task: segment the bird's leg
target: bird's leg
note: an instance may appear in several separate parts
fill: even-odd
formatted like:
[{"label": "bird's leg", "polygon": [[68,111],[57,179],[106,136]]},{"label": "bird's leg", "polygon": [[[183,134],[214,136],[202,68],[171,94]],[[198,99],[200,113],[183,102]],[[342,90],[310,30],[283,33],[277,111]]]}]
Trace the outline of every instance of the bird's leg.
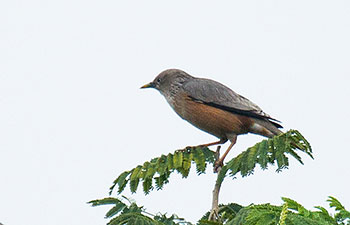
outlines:
[{"label": "bird's leg", "polygon": [[219,168],[221,168],[223,166],[223,162],[225,158],[233,146],[236,142],[237,138],[236,134],[231,140],[230,138],[231,143],[228,148],[225,152],[220,158],[215,161],[214,166],[214,171],[215,173],[218,172]]},{"label": "bird's leg", "polygon": [[213,142],[207,144],[203,144],[195,146],[188,146],[184,149],[182,150],[184,151],[190,148],[203,147],[207,147],[215,145],[222,144],[226,143],[228,139],[226,138],[221,138],[219,141]]},{"label": "bird's leg", "polygon": [[227,138],[221,138],[219,141],[211,142],[207,144],[203,144],[194,146],[188,146],[185,148],[177,151],[181,151],[183,152],[188,150],[189,149],[193,148],[202,147],[202,148],[205,147],[213,146],[214,145],[225,144],[227,140]]},{"label": "bird's leg", "polygon": [[218,140],[220,141],[213,142],[206,144],[198,145],[201,147],[207,147],[219,144],[223,144],[227,142],[227,139],[225,138],[223,139]]}]

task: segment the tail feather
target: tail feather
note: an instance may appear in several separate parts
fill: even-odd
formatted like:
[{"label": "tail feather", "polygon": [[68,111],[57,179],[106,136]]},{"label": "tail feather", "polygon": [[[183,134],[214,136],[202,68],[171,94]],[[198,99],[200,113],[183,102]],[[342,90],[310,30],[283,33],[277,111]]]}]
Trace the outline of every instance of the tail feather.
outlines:
[{"label": "tail feather", "polygon": [[250,132],[253,133],[261,135],[270,138],[276,135],[283,133],[283,132],[278,129],[283,127],[279,124],[272,121],[266,120],[254,119],[254,122],[252,126],[251,127]]}]

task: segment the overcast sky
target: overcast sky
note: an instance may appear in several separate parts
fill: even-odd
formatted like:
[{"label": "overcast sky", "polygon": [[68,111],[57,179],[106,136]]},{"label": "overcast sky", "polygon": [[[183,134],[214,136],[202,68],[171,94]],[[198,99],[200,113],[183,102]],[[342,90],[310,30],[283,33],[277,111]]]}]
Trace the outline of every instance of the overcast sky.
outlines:
[{"label": "overcast sky", "polygon": [[[267,171],[256,170],[255,175],[245,178],[225,179],[220,196],[220,203],[236,202],[243,205],[264,203],[281,204],[281,197],[292,198],[309,208],[316,205],[326,206],[327,195],[335,196],[350,210],[349,174],[350,168],[349,129],[350,65],[350,1],[345,1],[178,1],[117,1],[63,0],[59,1],[35,0],[5,0],[0,3],[0,220],[5,225],[43,225],[80,224],[93,225],[106,223],[104,216],[109,207],[93,208],[86,204],[89,200],[106,197],[113,180],[122,172],[153,158],[187,146],[216,141],[214,137],[199,130],[177,116],[158,92],[153,90],[139,90],[140,86],[152,80],[161,71],[168,68],[180,68],[195,76],[217,80],[260,106],[265,112],[282,121],[285,129],[297,129],[309,140],[313,148],[315,161],[303,155],[304,167],[292,158],[289,169],[277,174],[273,166]],[[175,213],[193,222],[200,218],[211,207],[211,194],[215,178],[210,168],[206,174],[197,177],[194,172],[186,179],[175,173],[162,191],[155,191],[148,195],[124,193],[146,207],[151,213],[162,212]],[[254,135],[240,136],[227,160],[264,138]]]}]

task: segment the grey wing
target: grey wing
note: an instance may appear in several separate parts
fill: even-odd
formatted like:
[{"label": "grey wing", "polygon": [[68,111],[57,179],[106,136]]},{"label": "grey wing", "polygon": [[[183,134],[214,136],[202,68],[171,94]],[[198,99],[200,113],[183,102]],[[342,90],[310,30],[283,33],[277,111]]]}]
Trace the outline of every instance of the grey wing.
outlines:
[{"label": "grey wing", "polygon": [[199,101],[211,106],[219,108],[228,111],[261,119],[265,119],[272,120],[279,122],[271,117],[267,114],[263,112],[261,108],[249,100],[242,96],[236,93],[229,88],[218,82],[209,79],[198,78],[191,80],[183,85],[183,91],[191,98],[196,101]]}]

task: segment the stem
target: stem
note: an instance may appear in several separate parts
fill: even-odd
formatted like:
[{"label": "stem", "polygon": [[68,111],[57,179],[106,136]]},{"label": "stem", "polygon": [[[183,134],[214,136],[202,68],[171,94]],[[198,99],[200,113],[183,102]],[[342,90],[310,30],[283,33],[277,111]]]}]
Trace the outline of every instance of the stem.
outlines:
[{"label": "stem", "polygon": [[[216,181],[213,192],[212,203],[212,208],[209,216],[209,220],[216,221],[220,220],[219,215],[219,195],[221,184],[221,182],[218,182]],[[216,156],[216,161],[220,159],[220,146],[217,147]],[[217,169],[217,174],[219,177],[220,170],[221,172],[221,167],[220,165]]]}]

